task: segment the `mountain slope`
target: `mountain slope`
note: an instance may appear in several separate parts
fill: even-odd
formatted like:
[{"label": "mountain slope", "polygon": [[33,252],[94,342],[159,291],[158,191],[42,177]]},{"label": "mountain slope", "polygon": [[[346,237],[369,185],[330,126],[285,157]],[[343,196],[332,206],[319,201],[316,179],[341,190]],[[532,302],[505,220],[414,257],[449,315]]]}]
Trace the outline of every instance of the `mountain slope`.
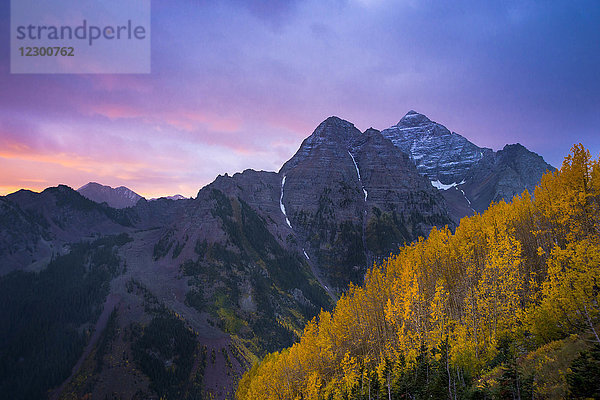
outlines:
[{"label": "mountain slope", "polygon": [[507,145],[501,150],[487,156],[472,167],[466,176],[464,184],[459,186],[470,200],[474,209],[479,212],[483,212],[491,202],[497,202],[501,200],[509,200],[527,190],[531,193],[539,182],[542,174],[548,171],[555,171],[555,168],[546,163],[542,157],[528,150],[520,144]]},{"label": "mountain slope", "polygon": [[[597,376],[600,357],[600,295],[597,284],[600,274],[600,160],[593,160],[581,145],[576,145],[558,172],[545,174],[532,196],[525,194],[511,202],[494,204],[482,214],[463,219],[454,233],[447,229],[433,229],[428,238],[402,248],[399,254],[370,269],[363,285],[353,287],[337,303],[334,311],[324,311],[306,326],[302,337],[294,346],[268,356],[246,373],[238,388],[238,399],[351,398],[420,399],[597,398],[600,393]],[[509,147],[504,154],[522,149]]]},{"label": "mountain slope", "polygon": [[19,269],[38,270],[46,266],[53,254],[63,254],[69,251],[69,244],[83,239],[125,232],[131,227],[135,219],[134,215],[125,211],[113,209],[89,200],[67,186],[62,185],[57,187],[49,188],[40,193],[22,190],[0,198],[0,235],[3,239],[0,243],[0,256],[2,260],[0,267],[0,275]]}]

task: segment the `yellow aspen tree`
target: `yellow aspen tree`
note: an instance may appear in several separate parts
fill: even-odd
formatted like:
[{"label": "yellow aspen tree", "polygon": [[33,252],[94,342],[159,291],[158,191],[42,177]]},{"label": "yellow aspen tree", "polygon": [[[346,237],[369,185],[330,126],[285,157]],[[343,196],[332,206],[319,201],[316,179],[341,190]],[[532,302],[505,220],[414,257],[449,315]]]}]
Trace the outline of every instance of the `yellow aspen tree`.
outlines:
[{"label": "yellow aspen tree", "polygon": [[579,330],[587,330],[594,334],[595,339],[600,342],[595,326],[599,322],[600,312],[600,246],[597,240],[586,239],[575,243],[569,243],[565,249],[555,247],[548,262],[549,266],[547,279],[543,285],[543,299],[537,314],[540,319],[554,316],[554,322],[565,334]]},{"label": "yellow aspen tree", "polygon": [[305,400],[319,400],[321,397],[321,390],[323,382],[321,378],[319,373],[313,370],[308,376],[305,383],[304,396]]},{"label": "yellow aspen tree", "polygon": [[448,335],[448,321],[449,317],[448,308],[448,293],[442,280],[438,280],[435,289],[435,294],[431,303],[430,310],[431,308],[431,324],[429,338],[429,348],[440,348],[442,343]]},{"label": "yellow aspen tree", "polygon": [[452,367],[476,377],[495,354],[497,340],[502,334],[517,337],[527,328],[540,341],[552,340],[570,333],[589,332],[600,342],[596,328],[600,322],[600,166],[581,145],[576,145],[560,171],[545,174],[533,197],[526,191],[509,203],[502,201],[493,205],[484,213],[463,219],[454,235],[446,228],[433,229],[428,240],[422,239],[400,249],[397,256],[391,257],[368,271],[363,287],[350,287],[332,312],[323,312],[306,327],[299,343],[287,351],[271,354],[245,375],[238,391],[243,399],[280,398],[344,398],[360,382],[360,396],[371,395],[371,371],[375,371],[381,385],[391,398],[391,377],[401,373],[399,359],[414,362],[422,343],[432,350],[448,340]]},{"label": "yellow aspen tree", "polygon": [[344,385],[343,386],[345,392],[350,393],[355,385],[358,385],[359,383],[361,373],[360,364],[356,357],[353,356],[347,351],[342,360],[343,378]]}]

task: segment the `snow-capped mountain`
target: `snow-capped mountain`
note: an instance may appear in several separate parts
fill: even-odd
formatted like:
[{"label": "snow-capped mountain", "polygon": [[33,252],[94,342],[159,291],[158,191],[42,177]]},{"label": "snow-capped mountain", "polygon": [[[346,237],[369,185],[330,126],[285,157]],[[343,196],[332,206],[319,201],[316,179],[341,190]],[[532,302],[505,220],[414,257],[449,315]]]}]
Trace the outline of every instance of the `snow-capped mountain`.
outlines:
[{"label": "snow-capped mountain", "polygon": [[419,172],[427,177],[431,182],[438,182],[438,186],[462,182],[471,167],[484,157],[484,155],[492,153],[492,149],[478,147],[459,134],[452,132],[442,125],[432,121],[424,115],[411,110],[395,125],[382,131],[382,135],[389,139],[398,147],[412,158]]},{"label": "snow-capped mountain", "polygon": [[546,170],[554,171],[554,167],[548,164],[538,155],[528,150],[520,144],[508,145],[502,150],[495,152],[491,149],[477,146],[462,136],[431,120],[424,115],[411,110],[395,125],[381,132],[398,147],[410,156],[420,173],[428,178],[434,187],[438,188],[446,199],[450,213],[456,222],[464,216],[483,211],[493,202],[503,200],[510,201],[514,195],[521,194],[525,189],[532,191]]},{"label": "snow-capped mountain", "polygon": [[180,194],[175,194],[177,195],[159,197],[157,198],[151,198],[150,201],[154,201],[160,199],[174,200],[174,201],[178,200],[182,200],[189,199],[189,198],[184,196]]}]

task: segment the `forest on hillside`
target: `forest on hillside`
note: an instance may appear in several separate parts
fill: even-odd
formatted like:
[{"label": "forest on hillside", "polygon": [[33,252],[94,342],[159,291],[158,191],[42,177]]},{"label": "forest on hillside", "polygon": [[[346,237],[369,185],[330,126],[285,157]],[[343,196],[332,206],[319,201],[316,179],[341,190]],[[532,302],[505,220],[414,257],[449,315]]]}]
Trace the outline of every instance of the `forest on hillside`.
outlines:
[{"label": "forest on hillside", "polygon": [[268,355],[244,375],[237,390],[238,399],[505,399],[600,398],[600,165],[582,145],[575,145],[559,171],[545,174],[533,194],[525,192],[508,203],[495,203],[484,213],[463,219],[454,234],[447,228],[434,228],[427,239],[419,239],[369,271],[362,286],[351,286],[331,312],[323,311],[306,326],[300,340],[290,348]]},{"label": "forest on hillside", "polygon": [[117,253],[118,248],[132,240],[126,233],[71,245],[70,253],[55,256],[46,268],[40,272],[16,271],[0,278],[0,335],[0,399],[21,400],[45,398],[48,390],[59,385],[67,378],[91,336],[93,327],[102,310],[102,306],[109,292],[109,285],[112,278],[120,274],[126,266]]}]

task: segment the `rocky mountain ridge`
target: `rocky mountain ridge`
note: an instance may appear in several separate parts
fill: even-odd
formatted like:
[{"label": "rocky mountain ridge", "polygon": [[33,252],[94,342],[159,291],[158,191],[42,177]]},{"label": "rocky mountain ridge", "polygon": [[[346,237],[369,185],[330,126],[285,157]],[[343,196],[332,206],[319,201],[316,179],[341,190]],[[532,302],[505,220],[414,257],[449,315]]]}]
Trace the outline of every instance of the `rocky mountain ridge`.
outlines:
[{"label": "rocky mountain ridge", "polygon": [[[199,191],[195,199],[145,201],[122,189],[118,194],[136,204],[118,208],[109,207],[106,196],[91,202],[83,194],[98,184],[75,191],[63,185],[40,193],[21,191],[0,198],[0,283],[16,275],[10,271],[32,273],[68,260],[78,242],[92,243],[87,263],[89,271],[109,267],[112,274],[104,307],[115,312],[116,333],[110,337],[107,357],[94,356],[100,345],[83,354],[79,369],[54,392],[55,398],[110,395],[115,388],[106,383],[116,379],[144,399],[168,393],[182,399],[190,395],[192,387],[215,398],[227,398],[241,374],[257,357],[292,344],[303,327],[321,308],[328,310],[349,282],[360,283],[367,267],[397,250],[399,246],[427,235],[432,226],[456,226],[457,217],[485,207],[498,198],[508,198],[538,182],[544,160],[519,145],[510,145],[497,152],[480,148],[416,112],[410,112],[392,130],[360,132],[352,123],[333,116],[322,122],[278,172],[248,170],[229,176],[220,176]],[[178,336],[161,328],[161,322],[174,316],[184,323],[179,332],[191,332],[198,347],[194,352],[200,361],[186,366],[180,378],[163,378],[172,372],[172,350],[148,347],[150,331],[177,344]],[[108,249],[115,255],[106,259],[94,255]],[[128,369],[124,357],[137,365],[138,371]],[[427,142],[437,150],[425,151]],[[88,368],[96,363],[109,366]]]},{"label": "rocky mountain ridge", "polygon": [[327,266],[324,272],[331,284],[341,289],[351,281],[361,281],[365,265],[370,265],[373,260],[389,254],[403,244],[426,234],[433,225],[453,224],[447,214],[442,196],[419,174],[407,155],[399,151],[375,129],[370,129],[362,133],[350,123],[335,117],[330,117],[318,126],[311,136],[304,141],[297,152],[279,171],[282,180],[281,209],[307,254],[320,268]]}]

